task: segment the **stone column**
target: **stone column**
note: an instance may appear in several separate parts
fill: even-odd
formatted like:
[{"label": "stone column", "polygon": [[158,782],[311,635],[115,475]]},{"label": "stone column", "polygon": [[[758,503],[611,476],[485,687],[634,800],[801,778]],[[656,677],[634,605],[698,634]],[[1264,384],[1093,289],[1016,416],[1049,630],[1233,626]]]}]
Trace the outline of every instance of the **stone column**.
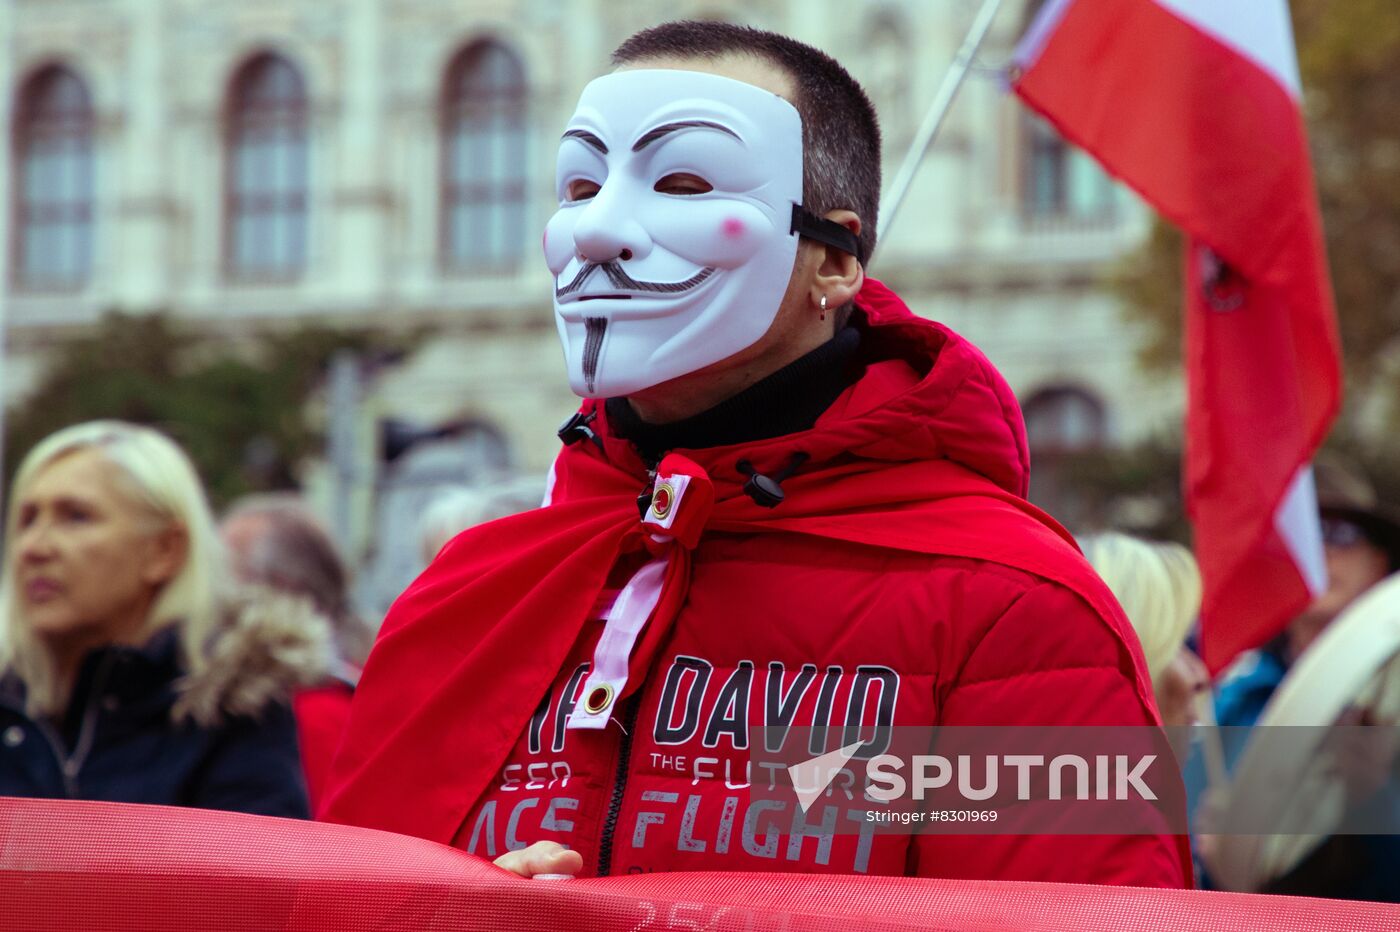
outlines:
[{"label": "stone column", "polygon": [[[10,286],[10,259],[13,252],[10,227],[11,209],[11,143],[6,139],[0,149],[0,475],[4,475],[5,449],[5,412],[11,397],[10,386],[12,367],[7,364],[7,311]],[[16,87],[17,76],[12,69],[15,59],[11,27],[11,3],[0,3],[0,62],[6,63],[0,74],[0,126],[9,127],[13,126],[11,109]]]},{"label": "stone column", "polygon": [[337,135],[338,169],[328,233],[334,239],[337,271],[336,290],[356,306],[384,295],[386,264],[390,250],[386,242],[393,205],[391,192],[386,182],[383,108],[385,103],[384,23],[380,0],[354,0],[346,5],[347,28],[345,33],[343,103]]},{"label": "stone column", "polygon": [[[20,77],[15,71],[16,56],[12,28],[12,3],[0,3],[0,68],[0,120],[0,127],[13,128],[13,114],[11,109],[18,89],[17,83]],[[10,264],[13,251],[10,228],[12,195],[11,187],[12,173],[11,161],[13,148],[12,137],[5,139],[0,147],[0,297],[10,290]],[[0,299],[0,352],[4,345],[6,300]],[[3,375],[0,373],[0,388],[3,388]],[[0,366],[3,366],[3,355],[0,355]],[[0,401],[4,393],[0,392]]]},{"label": "stone column", "polygon": [[170,137],[167,42],[165,31],[166,3],[161,0],[127,0],[124,12],[130,39],[125,75],[126,85],[114,159],[118,196],[112,254],[115,258],[111,281],[118,304],[126,311],[154,310],[168,304],[176,259],[172,249],[176,207],[169,163]]}]

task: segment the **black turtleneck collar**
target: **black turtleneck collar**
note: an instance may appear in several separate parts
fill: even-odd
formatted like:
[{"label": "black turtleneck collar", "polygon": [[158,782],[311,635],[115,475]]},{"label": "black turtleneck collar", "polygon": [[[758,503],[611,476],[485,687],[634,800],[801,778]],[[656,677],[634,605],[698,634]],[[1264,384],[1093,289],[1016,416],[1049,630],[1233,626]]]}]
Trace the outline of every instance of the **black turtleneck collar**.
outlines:
[{"label": "black turtleneck collar", "polygon": [[844,390],[858,379],[862,370],[857,358],[861,340],[859,329],[848,325],[829,341],[759,381],[738,394],[701,413],[676,422],[652,425],[641,420],[624,397],[607,398],[605,406],[608,422],[616,435],[632,442],[644,459],[653,465],[673,449],[698,449],[761,440],[807,430]]}]

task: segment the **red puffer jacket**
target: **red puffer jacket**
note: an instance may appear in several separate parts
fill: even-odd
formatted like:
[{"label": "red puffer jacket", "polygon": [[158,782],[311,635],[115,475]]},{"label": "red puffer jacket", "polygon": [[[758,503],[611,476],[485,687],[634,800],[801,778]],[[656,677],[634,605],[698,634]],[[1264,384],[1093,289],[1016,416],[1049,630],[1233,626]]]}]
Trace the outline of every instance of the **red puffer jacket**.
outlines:
[{"label": "red puffer jacket", "polygon": [[[456,539],[392,610],[361,681],[324,818],[433,837],[488,857],[547,838],[582,852],[585,875],[678,870],[751,870],[860,873],[1182,886],[1190,875],[1185,839],[1163,835],[1019,836],[782,835],[761,830],[751,815],[744,749],[750,723],[865,725],[1148,725],[1157,721],[1140,652],[1121,611],[1057,525],[1024,502],[1029,464],[1019,409],[1002,379],[978,351],[943,327],[914,317],[884,287],[870,280],[857,301],[866,318],[862,354],[879,360],[806,432],[739,446],[685,452],[713,483],[713,509],[671,560],[659,604],[631,653],[631,673],[603,731],[563,727],[580,706],[608,592],[648,557],[635,499],[649,481],[631,445],[609,434],[601,404],[585,403],[600,443],[577,442],[560,455],[551,507],[469,532]],[[744,461],[774,473],[798,452],[809,457],[782,486],[787,499],[775,509],[759,508],[742,492]]]}]

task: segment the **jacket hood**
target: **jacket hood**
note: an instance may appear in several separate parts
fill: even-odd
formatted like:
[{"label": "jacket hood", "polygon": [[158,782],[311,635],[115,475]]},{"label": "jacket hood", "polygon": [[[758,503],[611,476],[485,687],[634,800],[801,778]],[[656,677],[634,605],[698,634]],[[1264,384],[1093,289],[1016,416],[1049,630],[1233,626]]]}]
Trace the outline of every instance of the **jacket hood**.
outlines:
[{"label": "jacket hood", "polygon": [[205,663],[181,678],[177,686],[179,697],[172,712],[176,718],[188,717],[204,725],[225,717],[255,716],[273,702],[286,701],[294,690],[322,683],[339,672],[330,622],[302,598],[259,588],[245,588],[226,601],[220,623],[204,652]]},{"label": "jacket hood", "polygon": [[[723,465],[739,456],[761,469],[778,468],[798,451],[811,458],[802,471],[861,459],[888,462],[923,462],[946,459],[987,479],[1006,492],[1024,499],[1028,491],[1029,455],[1023,418],[1015,397],[1002,376],[977,348],[942,324],[915,316],[891,290],[868,277],[856,300],[854,323],[862,330],[861,356],[868,361],[864,376],[840,396],[809,430],[761,441],[683,452],[703,465]],[[605,429],[599,439],[609,460],[638,472],[644,469],[628,443]],[[589,400],[581,411],[606,420],[603,403]]]},{"label": "jacket hood", "polygon": [[1006,491],[1024,498],[1029,488],[1029,452],[1023,417],[1014,395],[1004,378],[979,349],[944,325],[914,315],[897,295],[878,281],[868,278],[855,303],[867,320],[866,338],[872,358],[884,360],[871,365],[866,378],[819,420],[816,426],[857,432],[862,443],[851,450],[872,458],[902,460],[948,459],[987,478]]}]

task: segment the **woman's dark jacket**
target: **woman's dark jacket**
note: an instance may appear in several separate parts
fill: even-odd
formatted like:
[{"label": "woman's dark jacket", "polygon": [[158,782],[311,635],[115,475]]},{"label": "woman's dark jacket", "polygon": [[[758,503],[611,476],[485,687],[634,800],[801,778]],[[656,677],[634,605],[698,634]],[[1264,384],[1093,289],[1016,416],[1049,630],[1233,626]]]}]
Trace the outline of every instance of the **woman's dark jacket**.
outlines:
[{"label": "woman's dark jacket", "polygon": [[141,647],[108,646],[91,652],[83,659],[67,710],[60,718],[30,717],[25,711],[25,686],[12,671],[0,676],[0,795],[164,804],[303,818],[309,816],[294,719],[287,699],[292,689],[324,677],[330,655],[327,623],[290,600],[261,596],[232,604],[208,649],[209,665],[196,677],[185,677],[175,630],[166,628]]}]

